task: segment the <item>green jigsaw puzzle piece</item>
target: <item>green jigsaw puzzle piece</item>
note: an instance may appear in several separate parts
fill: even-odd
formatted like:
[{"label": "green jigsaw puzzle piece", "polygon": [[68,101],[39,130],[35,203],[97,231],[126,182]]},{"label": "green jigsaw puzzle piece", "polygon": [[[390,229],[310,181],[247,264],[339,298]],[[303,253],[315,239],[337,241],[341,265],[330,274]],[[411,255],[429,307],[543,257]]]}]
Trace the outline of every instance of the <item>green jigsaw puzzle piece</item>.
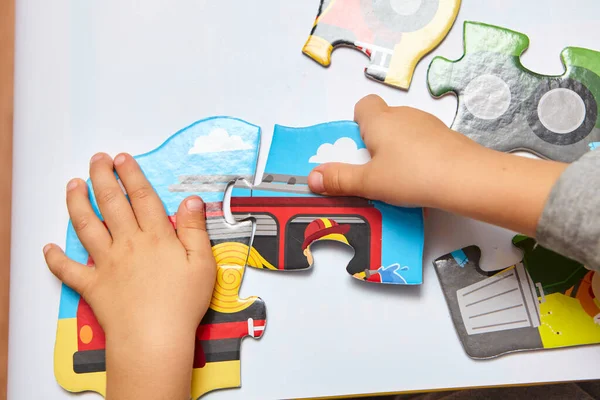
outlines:
[{"label": "green jigsaw puzzle piece", "polygon": [[522,65],[520,58],[529,45],[529,39],[525,34],[494,26],[467,21],[464,26],[464,54],[459,60],[453,61],[440,57],[433,59],[428,72],[428,87],[433,96],[438,97],[453,92],[458,98],[458,108],[452,128],[485,146],[501,151],[510,152],[521,150],[529,151],[544,158],[567,162],[574,161],[595,147],[600,138],[600,53],[589,49],[569,47],[562,51],[561,58],[566,73],[559,76],[546,76],[530,71]]}]

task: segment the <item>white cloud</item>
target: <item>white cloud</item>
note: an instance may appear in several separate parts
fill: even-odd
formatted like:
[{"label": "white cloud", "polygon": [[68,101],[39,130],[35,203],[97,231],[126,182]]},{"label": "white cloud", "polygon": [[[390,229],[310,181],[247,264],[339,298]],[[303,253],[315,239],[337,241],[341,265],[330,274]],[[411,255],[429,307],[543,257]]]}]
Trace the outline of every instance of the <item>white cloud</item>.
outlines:
[{"label": "white cloud", "polygon": [[193,147],[189,150],[188,154],[196,154],[211,153],[231,151],[242,150],[248,150],[253,149],[251,145],[243,141],[242,137],[231,135],[223,128],[216,128],[206,136],[201,136],[197,138]]},{"label": "white cloud", "polygon": [[321,145],[318,149],[316,154],[309,158],[309,163],[315,163],[319,164],[331,162],[337,162],[349,164],[356,164],[361,165],[371,161],[371,156],[366,148],[358,149],[357,145],[353,139],[346,137],[342,137],[333,144],[327,143]]}]

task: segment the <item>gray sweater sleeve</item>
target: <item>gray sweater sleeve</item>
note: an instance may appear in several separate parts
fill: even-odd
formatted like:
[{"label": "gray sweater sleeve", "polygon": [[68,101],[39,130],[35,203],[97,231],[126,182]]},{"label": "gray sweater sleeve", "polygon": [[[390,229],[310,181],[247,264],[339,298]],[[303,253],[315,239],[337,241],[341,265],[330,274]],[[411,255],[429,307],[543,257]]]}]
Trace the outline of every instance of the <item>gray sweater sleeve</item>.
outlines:
[{"label": "gray sweater sleeve", "polygon": [[541,245],[582,263],[590,269],[600,271],[600,150],[596,150],[585,155],[566,169],[553,188],[548,199],[537,227],[537,240]]}]

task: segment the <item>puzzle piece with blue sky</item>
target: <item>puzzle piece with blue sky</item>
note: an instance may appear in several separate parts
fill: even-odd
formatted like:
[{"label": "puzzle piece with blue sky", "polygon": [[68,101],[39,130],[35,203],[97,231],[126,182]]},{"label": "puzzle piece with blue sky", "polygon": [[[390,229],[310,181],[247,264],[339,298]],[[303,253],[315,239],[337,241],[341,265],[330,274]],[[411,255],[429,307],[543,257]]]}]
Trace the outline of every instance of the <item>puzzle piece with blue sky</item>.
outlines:
[{"label": "puzzle piece with blue sky", "polygon": [[[246,267],[280,270],[301,270],[313,265],[312,246],[324,242],[337,243],[355,252],[346,270],[353,276],[364,281],[392,284],[422,284],[423,218],[422,209],[405,209],[357,198],[330,198],[314,195],[308,190],[307,177],[311,169],[322,163],[333,161],[362,164],[371,160],[354,122],[336,122],[305,128],[276,127],[265,173],[258,185],[253,186],[261,132],[259,127],[234,118],[216,117],[200,121],[176,133],[154,150],[135,158],[160,197],[172,224],[176,226],[176,212],[182,200],[191,195],[200,195],[206,203],[207,229],[218,268],[216,284],[209,310],[197,330],[192,388],[194,399],[213,390],[240,386],[240,350],[243,337],[261,338],[266,325],[266,306],[258,296],[240,300],[238,294]],[[55,376],[62,387],[71,392],[94,391],[104,395],[106,382],[105,335],[90,306],[75,292],[63,284],[61,296],[55,350]],[[67,231],[66,254],[75,261],[91,266],[93,262],[70,224]],[[234,224],[228,223],[224,207],[225,191],[232,186],[230,210],[236,220]],[[102,219],[91,184],[88,180],[91,203],[97,215]]]},{"label": "puzzle piece with blue sky", "polygon": [[[231,225],[224,219],[223,204],[224,193],[228,184],[241,177],[251,182],[255,173],[260,137],[260,128],[240,120],[229,118],[211,118],[191,125],[172,136],[157,149],[135,158],[162,200],[172,225],[176,225],[175,215],[181,201],[192,194],[200,195],[206,203],[207,228],[217,265],[217,281],[209,309],[197,330],[192,387],[192,395],[197,398],[209,391],[240,386],[240,352],[242,337],[261,338],[266,324],[266,306],[258,296],[240,300],[238,294],[246,265],[255,261],[248,258],[253,226],[251,220]],[[106,383],[105,362],[105,336],[90,307],[76,292],[63,285],[60,303],[55,352],[55,376],[62,387],[71,392],[94,391],[104,395]],[[76,261],[89,265],[94,264],[69,223],[67,235],[66,254]],[[90,185],[89,185],[92,204],[96,213],[101,217]]]},{"label": "puzzle piece with blue sky", "polygon": [[257,223],[253,247],[261,253],[271,269],[290,270],[308,269],[314,263],[310,246],[326,241],[336,242],[353,250],[355,254],[346,269],[355,278],[371,282],[390,284],[422,284],[422,255],[424,239],[423,212],[418,208],[398,208],[380,202],[350,197],[324,197],[312,194],[307,185],[307,177],[312,169],[320,164],[328,162],[340,162],[354,164],[366,164],[371,158],[361,138],[359,128],[354,122],[340,121],[302,128],[275,126],[272,142],[264,174],[259,184],[252,188],[251,198],[233,197],[231,202],[232,212],[242,216],[252,215]]}]

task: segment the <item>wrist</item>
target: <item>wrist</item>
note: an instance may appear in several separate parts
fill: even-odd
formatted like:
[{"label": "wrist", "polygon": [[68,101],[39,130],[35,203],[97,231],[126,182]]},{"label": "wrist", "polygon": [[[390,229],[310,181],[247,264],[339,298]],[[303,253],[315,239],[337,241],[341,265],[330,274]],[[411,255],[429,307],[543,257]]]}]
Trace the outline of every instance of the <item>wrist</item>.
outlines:
[{"label": "wrist", "polygon": [[107,399],[114,400],[137,398],[160,398],[189,399],[194,355],[195,337],[195,332],[174,332],[158,329],[148,329],[129,333],[123,332],[107,332],[106,343]]},{"label": "wrist", "polygon": [[451,212],[457,212],[456,207],[458,202],[468,198],[468,192],[472,187],[477,185],[475,181],[481,175],[481,169],[489,159],[492,153],[496,153],[461,135],[461,138],[452,143],[452,146],[436,154],[427,167],[425,183],[423,190],[424,196],[420,203],[425,207],[439,209]]},{"label": "wrist", "polygon": [[170,353],[178,353],[189,349],[193,352],[195,341],[195,330],[187,329],[171,329],[168,327],[145,326],[132,329],[107,330],[106,335],[107,350],[114,349],[117,351],[141,351],[147,355],[155,354],[160,355],[164,355]]},{"label": "wrist", "polygon": [[479,148],[467,153],[447,169],[446,179],[442,185],[443,189],[437,199],[436,207],[441,209],[496,225],[534,237],[538,222],[552,188],[568,164],[544,160],[533,159],[496,151],[480,146]]}]

